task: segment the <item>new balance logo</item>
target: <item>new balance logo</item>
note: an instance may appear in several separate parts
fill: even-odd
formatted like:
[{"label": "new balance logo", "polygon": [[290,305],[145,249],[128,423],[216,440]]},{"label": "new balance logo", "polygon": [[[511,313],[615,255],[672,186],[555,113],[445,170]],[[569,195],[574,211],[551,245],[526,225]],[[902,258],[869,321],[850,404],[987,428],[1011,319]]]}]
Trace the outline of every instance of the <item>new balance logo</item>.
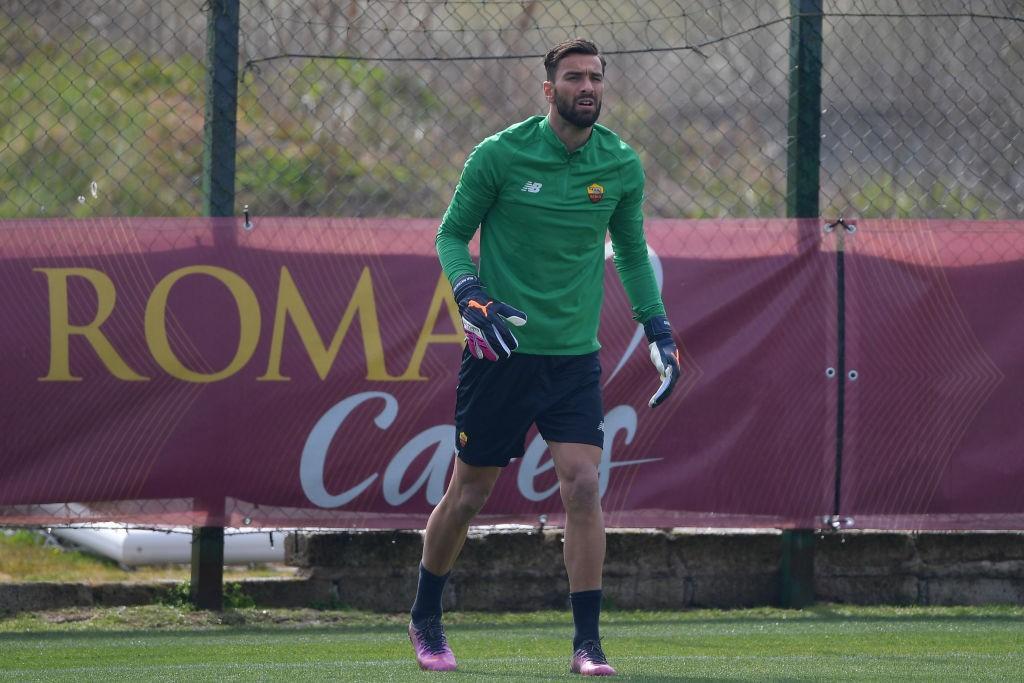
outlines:
[{"label": "new balance logo", "polygon": [[542,183],[538,182],[531,181],[527,181],[521,189],[521,191],[525,192],[534,193],[539,193],[542,187]]}]

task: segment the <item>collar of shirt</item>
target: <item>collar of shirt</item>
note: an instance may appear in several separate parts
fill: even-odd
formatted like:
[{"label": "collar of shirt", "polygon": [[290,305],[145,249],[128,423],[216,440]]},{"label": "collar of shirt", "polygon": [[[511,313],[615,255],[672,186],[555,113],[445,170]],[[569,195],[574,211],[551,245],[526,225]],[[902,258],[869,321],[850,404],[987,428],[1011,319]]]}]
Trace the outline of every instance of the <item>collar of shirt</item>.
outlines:
[{"label": "collar of shirt", "polygon": [[594,136],[592,128],[587,141],[573,152],[568,152],[564,143],[550,125],[547,116],[542,116],[539,125],[542,139],[567,159],[581,153],[589,147]]}]

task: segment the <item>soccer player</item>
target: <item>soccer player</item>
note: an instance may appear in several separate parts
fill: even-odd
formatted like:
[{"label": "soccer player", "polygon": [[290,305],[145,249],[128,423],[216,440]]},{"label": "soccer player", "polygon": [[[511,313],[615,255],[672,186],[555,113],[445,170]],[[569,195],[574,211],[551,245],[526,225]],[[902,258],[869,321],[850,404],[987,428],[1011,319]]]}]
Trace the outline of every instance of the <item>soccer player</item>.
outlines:
[{"label": "soccer player", "polygon": [[[605,540],[598,472],[604,441],[597,335],[603,292],[605,238],[610,232],[617,271],[632,305],[634,318],[645,327],[652,360],[663,382],[649,403],[653,407],[668,397],[679,375],[678,353],[650,263],[643,228],[644,175],[638,155],[611,130],[596,124],[602,105],[605,60],[593,42],[578,38],[555,45],[545,56],[547,115],[532,117],[484,140],[471,152],[435,239],[439,258],[459,306],[467,340],[460,367],[455,410],[457,457],[447,492],[429,516],[409,634],[421,669],[454,670],[457,664],[442,627],[441,597],[445,582],[463,546],[470,523],[483,506],[505,465],[523,455],[526,432],[535,422],[551,453],[565,510],[564,552],[575,631],[570,671],[586,675],[615,675],[602,649],[599,631]],[[481,233],[479,274],[467,246],[479,226]]]}]

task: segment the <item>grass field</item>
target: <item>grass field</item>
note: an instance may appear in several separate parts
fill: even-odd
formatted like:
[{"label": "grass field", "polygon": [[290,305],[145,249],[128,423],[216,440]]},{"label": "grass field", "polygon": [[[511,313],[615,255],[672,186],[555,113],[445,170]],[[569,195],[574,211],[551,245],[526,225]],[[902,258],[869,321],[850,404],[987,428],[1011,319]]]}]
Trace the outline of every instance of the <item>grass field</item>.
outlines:
[{"label": "grass field", "polygon": [[[0,680],[147,680],[234,681],[320,680],[393,681],[427,679],[525,681],[577,678],[567,672],[571,627],[569,615],[558,612],[507,614],[454,613],[447,616],[450,638],[461,668],[453,674],[430,674],[417,671],[404,630],[406,615],[379,615],[348,611],[238,609],[218,614],[155,606],[26,614],[0,620]],[[978,680],[1021,680],[1024,675],[1024,607],[949,608],[861,608],[827,606],[801,611],[766,609],[726,611],[642,612],[607,611],[602,628],[609,658],[626,680]]]}]

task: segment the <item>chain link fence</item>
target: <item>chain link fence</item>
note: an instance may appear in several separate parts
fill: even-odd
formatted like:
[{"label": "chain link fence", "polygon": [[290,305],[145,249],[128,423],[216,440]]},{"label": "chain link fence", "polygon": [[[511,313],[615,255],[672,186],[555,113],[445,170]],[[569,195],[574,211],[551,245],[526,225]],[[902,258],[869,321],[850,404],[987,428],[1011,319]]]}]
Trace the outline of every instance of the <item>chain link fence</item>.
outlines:
[{"label": "chain link fence", "polygon": [[[608,58],[603,122],[639,151],[648,177],[646,215],[661,218],[785,217],[794,177],[789,176],[793,24],[801,8],[821,6],[821,106],[798,114],[821,125],[816,190],[821,217],[888,218],[1024,219],[1024,4],[1013,0],[767,0],[607,0],[552,2],[530,0],[240,0],[234,211],[249,205],[256,216],[409,217],[437,220],[447,207],[467,154],[480,139],[544,110],[542,57],[552,45],[575,34],[595,39]],[[0,0],[0,219],[118,216],[201,216],[207,211],[209,23],[221,0]],[[189,526],[191,499],[103,502],[49,515],[77,522],[156,519]],[[959,265],[992,266],[994,252],[1019,261],[1024,245],[1019,231],[989,224],[968,238],[944,241],[942,258]],[[846,249],[854,256],[933,252],[909,238],[904,245],[899,224],[851,237]],[[853,260],[851,286],[872,287],[851,309],[887,286]],[[235,499],[223,510],[247,526],[267,511]],[[283,509],[275,523],[314,519],[308,509]],[[147,237],[199,244],[192,231]],[[75,245],[57,243],[51,253],[65,257]],[[821,243],[829,250],[839,235],[825,236]],[[33,225],[31,240],[47,240]],[[866,441],[860,452],[881,452]],[[728,241],[720,232],[701,239]],[[781,239],[769,229],[762,239]]]},{"label": "chain link fence", "polygon": [[[370,0],[241,0],[236,202],[264,215],[385,216],[439,217],[448,202],[467,153],[482,137],[544,110],[541,58],[551,45],[571,35],[591,36],[609,57],[603,121],[639,150],[648,174],[647,215],[661,217],[773,217],[786,213],[790,25],[794,10],[789,0],[599,0],[595,2]],[[204,115],[206,110],[207,3],[129,0],[4,0],[0,13],[0,218],[87,216],[193,216],[203,214]],[[1021,218],[1024,210],[1024,7],[1013,0],[959,1],[826,0],[822,3],[821,210],[823,216]]]}]

